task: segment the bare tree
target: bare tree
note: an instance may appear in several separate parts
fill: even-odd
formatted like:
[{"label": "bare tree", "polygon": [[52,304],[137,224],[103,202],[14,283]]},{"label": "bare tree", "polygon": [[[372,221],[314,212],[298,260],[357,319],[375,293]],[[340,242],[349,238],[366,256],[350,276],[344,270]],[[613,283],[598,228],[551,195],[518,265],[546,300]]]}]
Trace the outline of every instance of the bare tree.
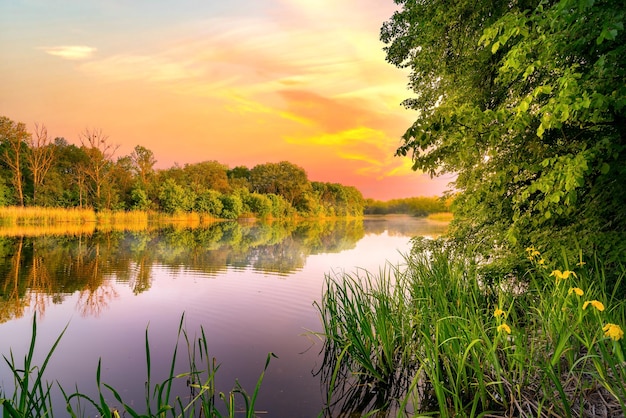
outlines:
[{"label": "bare tree", "polygon": [[88,157],[86,165],[81,168],[84,173],[92,182],[93,190],[96,206],[102,205],[102,192],[103,186],[110,175],[113,156],[119,147],[119,145],[114,145],[109,142],[108,136],[103,134],[102,130],[98,129],[90,130],[86,129],[80,135],[81,146]]},{"label": "bare tree", "polygon": [[51,140],[48,136],[47,128],[43,125],[39,125],[36,122],[34,136],[30,136],[27,141],[31,151],[27,155],[27,162],[33,177],[33,204],[37,205],[37,192],[39,188],[43,183],[46,175],[51,167],[54,160],[54,147],[51,146]]}]

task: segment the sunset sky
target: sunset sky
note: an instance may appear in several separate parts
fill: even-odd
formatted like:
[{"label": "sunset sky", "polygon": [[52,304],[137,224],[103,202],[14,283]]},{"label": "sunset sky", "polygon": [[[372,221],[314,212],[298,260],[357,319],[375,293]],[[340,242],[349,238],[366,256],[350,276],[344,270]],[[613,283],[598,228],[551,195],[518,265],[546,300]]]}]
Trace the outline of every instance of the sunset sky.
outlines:
[{"label": "sunset sky", "polygon": [[231,168],[286,160],[304,168],[312,181],[336,182],[357,187],[367,197],[383,200],[413,196],[430,196],[443,193],[452,178],[433,179],[410,170],[410,158],[393,157],[401,136],[416,116],[399,105],[411,92],[406,89],[406,73],[386,63],[379,38],[380,25],[392,15],[396,7],[392,0],[131,0],[0,0],[0,115],[25,123],[31,132],[35,123],[44,124],[52,137],[65,137],[70,143],[79,144],[79,133],[87,129],[101,129],[113,144],[120,144],[116,157],[128,155],[137,144],[154,151],[158,169],[215,159]]}]

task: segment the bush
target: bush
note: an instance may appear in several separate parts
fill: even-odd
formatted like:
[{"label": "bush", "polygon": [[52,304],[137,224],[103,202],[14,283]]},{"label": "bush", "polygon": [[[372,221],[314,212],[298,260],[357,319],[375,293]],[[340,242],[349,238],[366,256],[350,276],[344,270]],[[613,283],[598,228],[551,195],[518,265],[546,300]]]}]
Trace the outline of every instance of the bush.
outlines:
[{"label": "bush", "polygon": [[241,199],[238,195],[223,195],[219,197],[223,207],[222,210],[221,217],[227,219],[237,219],[242,213],[243,207],[243,203]]},{"label": "bush", "polygon": [[198,195],[194,203],[194,210],[199,213],[208,214],[214,217],[220,217],[223,209],[223,205],[221,199],[222,196],[221,193],[215,190],[208,190]]}]

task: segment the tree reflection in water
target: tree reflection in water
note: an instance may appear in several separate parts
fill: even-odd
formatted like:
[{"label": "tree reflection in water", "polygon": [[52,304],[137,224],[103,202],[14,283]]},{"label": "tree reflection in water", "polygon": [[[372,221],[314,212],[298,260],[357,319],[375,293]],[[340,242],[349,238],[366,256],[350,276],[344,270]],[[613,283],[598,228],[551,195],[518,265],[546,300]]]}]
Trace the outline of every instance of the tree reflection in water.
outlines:
[{"label": "tree reflection in water", "polygon": [[88,230],[71,232],[67,235],[42,230],[39,236],[31,228],[22,237],[14,228],[0,239],[0,323],[23,316],[31,310],[43,314],[48,304],[61,302],[71,295],[77,295],[77,309],[82,315],[96,316],[103,312],[118,295],[114,284],[127,284],[135,295],[150,290],[153,278],[153,266],[158,265],[174,271],[180,268],[190,269],[210,278],[225,272],[230,268],[245,269],[287,276],[303,267],[308,255],[335,252],[353,248],[365,233],[362,219],[338,220],[258,223],[244,222],[221,222],[201,227],[170,226],[142,231]]}]

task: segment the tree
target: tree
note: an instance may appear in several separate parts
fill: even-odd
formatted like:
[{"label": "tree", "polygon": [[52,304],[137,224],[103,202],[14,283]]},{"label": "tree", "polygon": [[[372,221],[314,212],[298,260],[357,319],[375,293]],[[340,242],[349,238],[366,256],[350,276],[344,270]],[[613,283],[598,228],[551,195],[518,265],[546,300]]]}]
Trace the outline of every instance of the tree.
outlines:
[{"label": "tree", "polygon": [[535,245],[556,253],[562,246],[592,248],[607,260],[625,259],[626,193],[623,183],[626,173],[626,44],[623,1],[523,1],[469,2],[396,0],[402,7],[381,29],[381,38],[386,45],[387,60],[398,67],[410,69],[409,85],[417,96],[404,102],[405,106],[416,111],[417,119],[405,134],[397,155],[412,155],[414,168],[431,174],[456,173],[455,187],[458,193],[453,206],[455,217],[452,234],[457,240],[487,256],[512,255],[519,258],[525,246]]},{"label": "tree", "polygon": [[[119,157],[115,163],[111,165],[110,179],[107,191],[112,195],[106,200],[108,201],[107,206],[113,205],[116,208],[127,208],[133,206],[133,199],[132,194],[133,190],[136,190],[136,181],[133,175],[134,164],[131,156],[126,156],[122,157]],[[139,182],[141,188],[144,183]]]},{"label": "tree", "polygon": [[55,152],[55,159],[54,164],[49,173],[47,181],[39,194],[40,200],[44,200],[46,204],[51,206],[74,207],[78,206],[82,208],[86,203],[87,193],[87,178],[83,168],[88,165],[88,157],[83,148],[80,148],[73,144],[69,144],[66,139],[61,137],[54,140],[53,145]]},{"label": "tree", "polygon": [[95,208],[100,208],[107,203],[103,201],[102,191],[111,171],[112,164],[112,159],[119,146],[110,143],[107,135],[98,129],[91,130],[86,129],[80,135],[81,147],[88,157],[86,164],[81,167],[85,176],[91,180],[94,197]]},{"label": "tree", "polygon": [[154,166],[157,162],[152,151],[138,144],[130,155],[135,173],[138,177],[142,185],[145,187],[154,173]]},{"label": "tree", "polygon": [[196,197],[193,191],[189,190],[178,184],[172,179],[168,179],[159,187],[159,198],[161,210],[167,213],[172,214],[183,212],[189,212],[192,210]]},{"label": "tree", "polygon": [[270,193],[277,194],[284,197],[291,205],[297,204],[297,200],[306,192],[311,190],[311,185],[308,180],[305,170],[287,161],[283,161],[278,163],[269,163],[257,165],[250,170],[250,183],[251,191],[265,194]]},{"label": "tree", "polygon": [[130,210],[147,210],[150,208],[151,202],[145,190],[140,187],[134,187],[130,193]]},{"label": "tree", "polygon": [[12,172],[12,181],[18,201],[20,206],[24,206],[24,185],[22,161],[24,153],[26,149],[26,144],[30,136],[23,123],[17,123],[6,117],[2,116],[0,119],[0,143],[4,150],[3,155],[3,159]]},{"label": "tree", "polygon": [[193,187],[198,193],[208,189],[216,190],[222,193],[230,192],[230,187],[227,176],[227,167],[224,165],[216,161],[206,161],[199,163],[186,165],[183,169],[186,183]]},{"label": "tree", "polygon": [[44,182],[46,176],[53,164],[55,156],[55,148],[51,145],[51,140],[48,136],[47,128],[43,125],[35,124],[35,132],[26,139],[29,146],[29,151],[27,154],[27,162],[31,172],[33,183],[33,204],[39,204],[37,192]]},{"label": "tree", "polygon": [[250,169],[244,166],[238,166],[227,171],[227,175],[230,186],[232,190],[243,188],[250,189]]}]

